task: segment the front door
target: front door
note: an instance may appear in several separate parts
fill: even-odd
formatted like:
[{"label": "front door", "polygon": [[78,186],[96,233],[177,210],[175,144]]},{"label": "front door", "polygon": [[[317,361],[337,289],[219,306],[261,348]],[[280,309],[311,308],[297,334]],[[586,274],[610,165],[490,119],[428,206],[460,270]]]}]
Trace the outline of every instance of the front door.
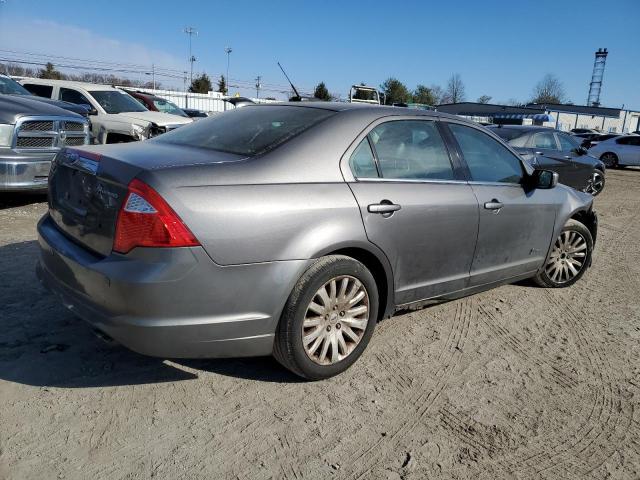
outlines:
[{"label": "front door", "polygon": [[400,305],[464,289],[467,285],[476,242],[478,226],[478,204],[472,189],[464,179],[458,178],[436,122],[431,120],[393,120],[375,126],[354,151],[350,160],[351,169],[357,180],[349,184],[358,202],[369,240],[381,248],[390,260],[394,272],[396,303]]},{"label": "front door", "polygon": [[549,190],[525,190],[522,185],[524,171],[520,159],[501,143],[478,128],[455,123],[449,123],[450,130],[468,169],[469,180],[479,204],[479,224],[477,245],[470,273],[470,286],[478,286],[527,274],[533,274],[544,262],[552,238],[557,206],[556,196]]},{"label": "front door", "polygon": [[542,130],[534,133],[531,137],[530,144],[530,148],[537,160],[536,165],[537,168],[552,170],[558,173],[560,182],[566,185],[573,186],[575,181],[574,176],[574,166],[570,155],[563,153],[552,130],[546,131]]}]

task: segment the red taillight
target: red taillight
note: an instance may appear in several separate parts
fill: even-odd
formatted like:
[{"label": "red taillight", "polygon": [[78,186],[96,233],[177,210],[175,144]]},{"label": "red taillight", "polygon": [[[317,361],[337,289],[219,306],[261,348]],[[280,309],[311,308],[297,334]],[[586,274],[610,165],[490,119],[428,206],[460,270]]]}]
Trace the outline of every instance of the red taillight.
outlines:
[{"label": "red taillight", "polygon": [[175,247],[198,246],[199,242],[175,212],[155,190],[140,180],[133,179],[128,186],[128,193],[118,215],[113,250],[120,253],[126,253],[135,247]]}]

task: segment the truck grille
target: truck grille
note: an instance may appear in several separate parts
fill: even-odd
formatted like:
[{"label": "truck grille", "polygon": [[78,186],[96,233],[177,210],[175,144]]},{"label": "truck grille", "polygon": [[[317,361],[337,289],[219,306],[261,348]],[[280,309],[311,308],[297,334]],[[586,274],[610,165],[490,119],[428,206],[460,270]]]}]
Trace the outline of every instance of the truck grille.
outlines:
[{"label": "truck grille", "polygon": [[19,120],[16,125],[14,139],[14,148],[22,150],[42,150],[55,151],[65,146],[78,146],[89,143],[88,124],[75,119],[53,118],[27,117]]},{"label": "truck grille", "polygon": [[34,148],[50,148],[54,147],[55,138],[51,137],[17,137],[16,147],[21,149]]},{"label": "truck grille", "polygon": [[64,121],[66,122],[62,122],[62,130],[64,130],[68,132],[83,132],[84,130],[84,124],[80,122],[74,122]]},{"label": "truck grille", "polygon": [[27,121],[22,124],[21,131],[52,131],[54,128],[54,121]]}]

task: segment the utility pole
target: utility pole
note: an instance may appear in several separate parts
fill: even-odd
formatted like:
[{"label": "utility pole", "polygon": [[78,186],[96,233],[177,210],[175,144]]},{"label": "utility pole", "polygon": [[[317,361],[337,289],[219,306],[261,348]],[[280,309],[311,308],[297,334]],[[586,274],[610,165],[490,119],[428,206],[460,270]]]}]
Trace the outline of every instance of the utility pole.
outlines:
[{"label": "utility pole", "polygon": [[227,55],[227,64],[226,75],[227,95],[231,94],[230,93],[229,86],[230,86],[229,71],[230,59],[230,55],[233,51],[231,47],[225,47],[225,51]]},{"label": "utility pole", "polygon": [[255,87],[256,85],[256,98],[260,98],[259,95],[259,94],[261,87],[261,77],[262,76],[258,75],[255,80],[256,82]]},{"label": "utility pole", "polygon": [[195,56],[192,55],[192,37],[195,33],[196,36],[199,33],[192,27],[187,27],[183,30],[189,37],[189,51],[190,73],[190,86],[193,81],[193,64],[196,60]]}]

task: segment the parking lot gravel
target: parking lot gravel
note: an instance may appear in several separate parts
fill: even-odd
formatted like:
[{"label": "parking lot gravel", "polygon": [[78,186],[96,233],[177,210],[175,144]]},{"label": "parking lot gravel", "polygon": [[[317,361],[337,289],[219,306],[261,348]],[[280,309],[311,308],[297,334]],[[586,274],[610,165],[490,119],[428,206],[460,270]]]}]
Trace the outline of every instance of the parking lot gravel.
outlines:
[{"label": "parking lot gravel", "polygon": [[293,479],[311,478],[380,479],[555,478],[640,479],[640,169],[607,171],[607,187],[595,201],[601,224],[592,267],[579,283],[568,289],[548,290],[523,283],[396,316],[380,323],[364,356],[348,372],[327,381],[312,383],[299,381],[270,358],[182,361],[147,358],[102,341],[38,285],[34,272],[37,255],[35,224],[47,208],[44,197],[4,195],[0,200],[0,479],[174,478]]}]

